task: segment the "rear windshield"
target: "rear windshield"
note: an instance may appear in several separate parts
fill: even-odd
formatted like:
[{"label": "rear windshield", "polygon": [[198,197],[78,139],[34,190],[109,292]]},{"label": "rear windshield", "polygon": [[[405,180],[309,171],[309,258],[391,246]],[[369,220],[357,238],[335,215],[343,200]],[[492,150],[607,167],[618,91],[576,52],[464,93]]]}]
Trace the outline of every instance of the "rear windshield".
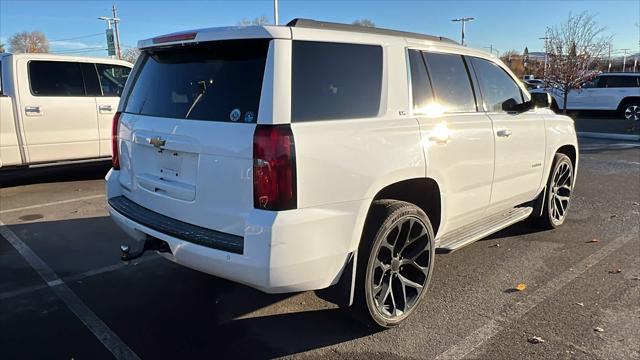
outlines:
[{"label": "rear windshield", "polygon": [[146,51],[125,107],[125,112],[136,114],[163,117],[215,121],[256,123],[269,40],[240,40],[212,42],[196,45]]}]

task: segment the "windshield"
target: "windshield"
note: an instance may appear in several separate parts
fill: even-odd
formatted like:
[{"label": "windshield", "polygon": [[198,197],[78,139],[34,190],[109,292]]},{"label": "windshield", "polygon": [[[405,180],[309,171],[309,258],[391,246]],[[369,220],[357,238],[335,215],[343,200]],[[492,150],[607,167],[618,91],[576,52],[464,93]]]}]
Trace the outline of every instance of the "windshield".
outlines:
[{"label": "windshield", "polygon": [[212,42],[196,45],[146,51],[144,57],[125,106],[124,112],[152,116],[201,120],[256,123],[269,39],[259,40],[236,40]]}]

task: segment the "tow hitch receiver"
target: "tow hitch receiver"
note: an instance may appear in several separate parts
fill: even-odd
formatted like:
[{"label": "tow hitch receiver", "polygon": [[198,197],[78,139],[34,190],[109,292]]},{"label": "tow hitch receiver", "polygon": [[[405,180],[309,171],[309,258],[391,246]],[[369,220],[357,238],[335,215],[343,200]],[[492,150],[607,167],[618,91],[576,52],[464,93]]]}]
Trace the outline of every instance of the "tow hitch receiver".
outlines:
[{"label": "tow hitch receiver", "polygon": [[138,258],[142,256],[146,251],[171,252],[171,250],[169,246],[166,242],[151,236],[147,236],[144,242],[142,247],[136,251],[132,252],[129,245],[124,244],[120,246],[121,254],[121,261],[130,261]]}]

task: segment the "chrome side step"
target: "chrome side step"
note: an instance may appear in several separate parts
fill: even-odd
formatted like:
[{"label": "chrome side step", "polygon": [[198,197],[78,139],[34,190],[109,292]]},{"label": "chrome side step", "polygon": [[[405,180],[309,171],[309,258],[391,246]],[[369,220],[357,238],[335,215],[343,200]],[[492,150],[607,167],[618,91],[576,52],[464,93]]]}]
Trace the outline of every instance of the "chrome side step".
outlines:
[{"label": "chrome side step", "polygon": [[517,207],[507,211],[482,219],[446,234],[443,237],[436,240],[436,248],[442,250],[451,252],[461,248],[469,244],[505,228],[515,223],[526,219],[533,211],[533,207]]}]

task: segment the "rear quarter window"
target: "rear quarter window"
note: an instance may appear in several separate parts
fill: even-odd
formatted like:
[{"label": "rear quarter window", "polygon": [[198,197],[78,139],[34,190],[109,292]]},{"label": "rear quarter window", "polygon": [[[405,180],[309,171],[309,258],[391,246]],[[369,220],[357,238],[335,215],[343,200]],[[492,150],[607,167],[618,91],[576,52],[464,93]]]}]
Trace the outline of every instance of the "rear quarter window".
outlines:
[{"label": "rear quarter window", "polygon": [[292,51],[292,121],[297,122],[305,121],[360,118],[374,117],[379,113],[382,81],[382,71],[383,65],[382,50],[381,46],[356,44],[304,41],[294,41]]},{"label": "rear quarter window", "polygon": [[239,40],[219,41],[143,52],[142,62],[126,101],[125,112],[136,114],[162,117],[199,120],[255,123],[257,118],[269,40],[261,39],[258,40]]},{"label": "rear quarter window", "polygon": [[610,76],[606,77],[602,77],[603,87],[608,88],[623,88],[638,87],[638,78],[634,76]]}]

